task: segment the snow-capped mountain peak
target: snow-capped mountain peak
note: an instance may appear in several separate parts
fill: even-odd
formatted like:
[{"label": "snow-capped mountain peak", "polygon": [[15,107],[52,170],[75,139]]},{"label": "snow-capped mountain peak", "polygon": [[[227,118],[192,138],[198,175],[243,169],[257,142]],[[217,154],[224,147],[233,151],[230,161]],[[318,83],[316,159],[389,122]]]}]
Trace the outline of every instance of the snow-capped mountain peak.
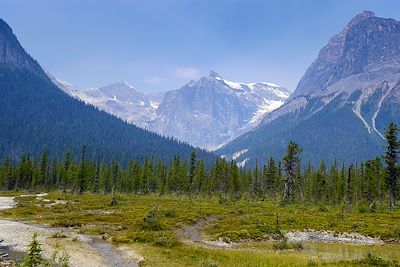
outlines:
[{"label": "snow-capped mountain peak", "polygon": [[226,79],[215,71],[211,71],[209,75],[190,82],[178,90],[171,91],[166,93],[164,100],[157,109],[158,118],[154,125],[156,131],[169,136],[173,136],[179,139],[190,143],[194,145],[213,150],[217,148],[241,134],[255,127],[266,114],[283,104],[290,94],[288,90],[272,83],[260,82],[250,83],[234,82]]},{"label": "snow-capped mountain peak", "polygon": [[247,83],[235,82],[225,79],[215,71],[211,71],[209,75],[190,82],[181,88],[161,94],[144,94],[136,90],[134,86],[125,81],[118,82],[104,87],[80,90],[65,82],[52,78],[53,82],[70,95],[96,106],[100,109],[115,115],[129,122],[161,134],[175,138],[203,148],[212,150],[217,148],[241,134],[254,128],[266,114],[282,105],[290,94],[288,90],[273,83],[261,82]]}]

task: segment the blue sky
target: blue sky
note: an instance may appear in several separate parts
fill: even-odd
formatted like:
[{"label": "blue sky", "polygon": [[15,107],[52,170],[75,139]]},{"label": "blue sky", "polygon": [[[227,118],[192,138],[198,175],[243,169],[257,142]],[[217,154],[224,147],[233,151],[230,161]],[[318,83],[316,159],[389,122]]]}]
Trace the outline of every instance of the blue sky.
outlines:
[{"label": "blue sky", "polygon": [[141,91],[161,91],[177,89],[190,80],[207,74],[213,69],[227,79],[243,82],[266,81],[279,84],[293,90],[308,66],[316,57],[320,48],[325,45],[330,37],[340,31],[352,17],[364,10],[374,11],[377,16],[400,19],[400,1],[370,0],[274,0],[145,0],[139,1],[129,0],[38,0],[34,1],[22,0],[0,0],[0,17],[8,22],[27,51],[58,78],[68,81],[81,88],[96,87],[123,80],[132,84]]}]

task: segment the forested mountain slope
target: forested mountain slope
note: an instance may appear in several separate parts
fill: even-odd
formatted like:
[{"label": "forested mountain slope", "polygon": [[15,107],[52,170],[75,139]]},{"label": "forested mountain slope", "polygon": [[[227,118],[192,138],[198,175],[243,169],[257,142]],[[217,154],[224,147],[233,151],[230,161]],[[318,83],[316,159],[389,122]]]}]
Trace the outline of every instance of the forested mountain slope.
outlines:
[{"label": "forested mountain slope", "polygon": [[[76,154],[86,144],[89,156],[110,159],[114,157],[121,160],[126,161],[131,158],[142,160],[147,157],[161,158],[170,160],[176,155],[188,158],[192,147],[141,129],[126,123],[115,117],[71,97],[57,88],[44,72],[38,63],[28,55],[19,43],[9,26],[4,21],[0,19],[0,142],[0,157],[7,155],[15,157],[23,153],[30,153],[35,155],[46,148],[51,155],[60,156],[70,147]],[[202,150],[196,150],[199,158],[214,159],[213,155]]]},{"label": "forested mountain slope", "polygon": [[253,164],[258,160],[262,161],[269,156],[281,158],[289,140],[294,140],[304,148],[304,159],[317,163],[322,159],[332,163],[336,158],[339,162],[357,162],[383,154],[384,130],[391,121],[400,124],[400,22],[395,20],[376,17],[373,12],[365,11],[352,19],[342,31],[330,39],[328,44],[322,48],[317,58],[308,69],[298,85],[295,91],[285,104],[265,117],[258,128],[238,138],[218,151],[218,153],[229,156],[239,151],[245,151],[236,160]]}]

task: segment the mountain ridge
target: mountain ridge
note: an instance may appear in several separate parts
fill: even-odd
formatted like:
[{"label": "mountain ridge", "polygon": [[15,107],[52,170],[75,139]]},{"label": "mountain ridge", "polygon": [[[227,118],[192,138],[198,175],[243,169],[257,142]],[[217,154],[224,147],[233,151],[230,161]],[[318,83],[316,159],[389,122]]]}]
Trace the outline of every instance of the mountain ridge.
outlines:
[{"label": "mountain ridge", "polygon": [[[70,148],[75,155],[80,153],[83,146],[87,146],[87,154],[94,158],[103,158],[107,160],[113,158],[126,162],[131,159],[142,161],[146,158],[150,158],[170,160],[176,155],[186,159],[190,154],[193,147],[141,129],[133,125],[129,125],[116,117],[71,97],[57,87],[40,66],[21,46],[8,24],[2,20],[0,24],[0,51],[4,52],[0,56],[0,123],[2,127],[0,134],[0,158],[10,156],[15,159],[26,152],[35,157],[45,149],[51,156],[62,157],[64,152]],[[210,162],[215,156],[203,150],[196,149],[199,158],[203,158]]]},{"label": "mountain ridge", "polygon": [[[278,85],[264,82],[252,83],[240,83],[227,80],[213,70],[209,75],[189,82],[179,89],[168,91],[162,94],[138,94],[118,103],[118,94],[103,96],[99,93],[96,98],[95,92],[103,90],[98,88],[79,90],[64,85],[54,78],[54,82],[71,95],[129,122],[157,133],[178,139],[191,144],[211,150],[215,149],[237,136],[255,127],[264,115],[283,104],[290,94],[288,90]],[[130,90],[126,85],[122,90]],[[216,132],[210,131],[211,128]],[[103,88],[108,88],[112,85]]]},{"label": "mountain ridge", "polygon": [[217,152],[228,156],[240,150],[248,149],[247,153],[238,158],[239,162],[247,159],[248,164],[254,164],[257,159],[264,159],[269,156],[282,157],[288,141],[294,140],[304,147],[304,160],[309,160],[316,164],[322,159],[331,163],[336,159],[342,162],[359,162],[382,154],[384,128],[391,122],[400,123],[399,108],[400,100],[399,96],[400,66],[400,22],[390,19],[375,17],[374,12],[366,11],[355,17],[321,49],[316,59],[307,70],[293,93],[284,105],[265,116],[258,127],[252,131],[234,140]]}]

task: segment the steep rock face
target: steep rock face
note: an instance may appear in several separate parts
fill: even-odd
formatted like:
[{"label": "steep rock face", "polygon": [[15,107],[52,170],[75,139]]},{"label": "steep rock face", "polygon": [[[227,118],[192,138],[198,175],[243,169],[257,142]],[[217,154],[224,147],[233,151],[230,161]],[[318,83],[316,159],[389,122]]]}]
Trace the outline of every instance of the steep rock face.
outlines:
[{"label": "steep rock face", "polygon": [[10,68],[14,68],[23,69],[26,71],[39,72],[40,68],[36,61],[31,58],[25,51],[22,47],[13,33],[12,29],[9,26],[4,20],[0,19],[0,64],[6,65]]},{"label": "steep rock face", "polygon": [[321,50],[316,61],[310,66],[301,80],[292,96],[292,98],[302,95],[307,95],[313,92],[326,90],[330,86],[340,80],[349,76],[368,72],[372,79],[376,75],[380,76],[398,72],[400,65],[400,56],[399,52],[400,36],[400,23],[392,19],[388,19],[376,17],[373,12],[366,11],[353,18],[341,32],[330,39],[329,43],[324,47]]},{"label": "steep rock face", "polygon": [[400,60],[400,22],[394,20],[375,17],[373,13],[366,11],[353,18],[343,30],[332,38],[326,46],[322,48],[317,58],[306,72],[294,92],[285,104],[278,109],[266,115],[258,128],[238,138],[219,151],[222,154],[230,155],[240,150],[248,149],[247,153],[237,159],[255,163],[256,159],[263,159],[269,156],[282,157],[288,142],[294,140],[304,147],[304,160],[310,160],[316,164],[323,159],[331,163],[335,159],[346,162],[359,161],[380,155],[382,153],[384,129],[389,122],[400,123],[399,103]]},{"label": "steep rock face", "polygon": [[59,81],[53,78],[54,82],[64,91],[73,96],[131,123],[166,136],[172,137],[190,144],[211,150],[215,149],[243,133],[248,131],[257,125],[266,113],[270,112],[283,104],[290,94],[288,90],[277,85],[269,83],[238,83],[226,80],[215,72],[211,72],[209,76],[203,77],[196,81],[192,81],[179,89],[160,94],[154,93],[145,95],[137,91],[131,86],[123,82],[101,88],[94,88],[82,90],[73,89],[68,83]]},{"label": "steep rock face", "polygon": [[195,145],[205,147],[211,149],[224,142],[237,131],[241,128],[256,110],[256,106],[244,101],[236,96],[227,86],[210,76],[201,78],[199,81],[190,83],[178,90],[169,92],[165,95],[165,99],[160,105],[157,111],[159,118],[155,121],[154,126],[155,130],[168,136],[174,136],[181,140],[185,140]]},{"label": "steep rock face", "polygon": [[151,128],[150,124],[156,117],[155,112],[159,104],[160,99],[162,99],[162,96],[158,98],[153,95],[146,95],[137,91],[134,87],[125,82],[119,82],[111,85],[99,88],[93,88],[82,90],[78,90],[74,91],[73,96],[93,105],[130,123],[134,123],[138,126],[144,128]]},{"label": "steep rock face", "polygon": [[157,110],[158,118],[154,121],[152,129],[167,136],[172,136],[198,146],[213,150],[217,148],[236,137],[248,131],[257,125],[262,117],[267,113],[282,105],[289,95],[289,91],[277,85],[265,83],[252,83],[248,84],[229,81],[223,78],[215,72],[211,72],[209,76],[191,82],[177,90],[168,92]]}]

